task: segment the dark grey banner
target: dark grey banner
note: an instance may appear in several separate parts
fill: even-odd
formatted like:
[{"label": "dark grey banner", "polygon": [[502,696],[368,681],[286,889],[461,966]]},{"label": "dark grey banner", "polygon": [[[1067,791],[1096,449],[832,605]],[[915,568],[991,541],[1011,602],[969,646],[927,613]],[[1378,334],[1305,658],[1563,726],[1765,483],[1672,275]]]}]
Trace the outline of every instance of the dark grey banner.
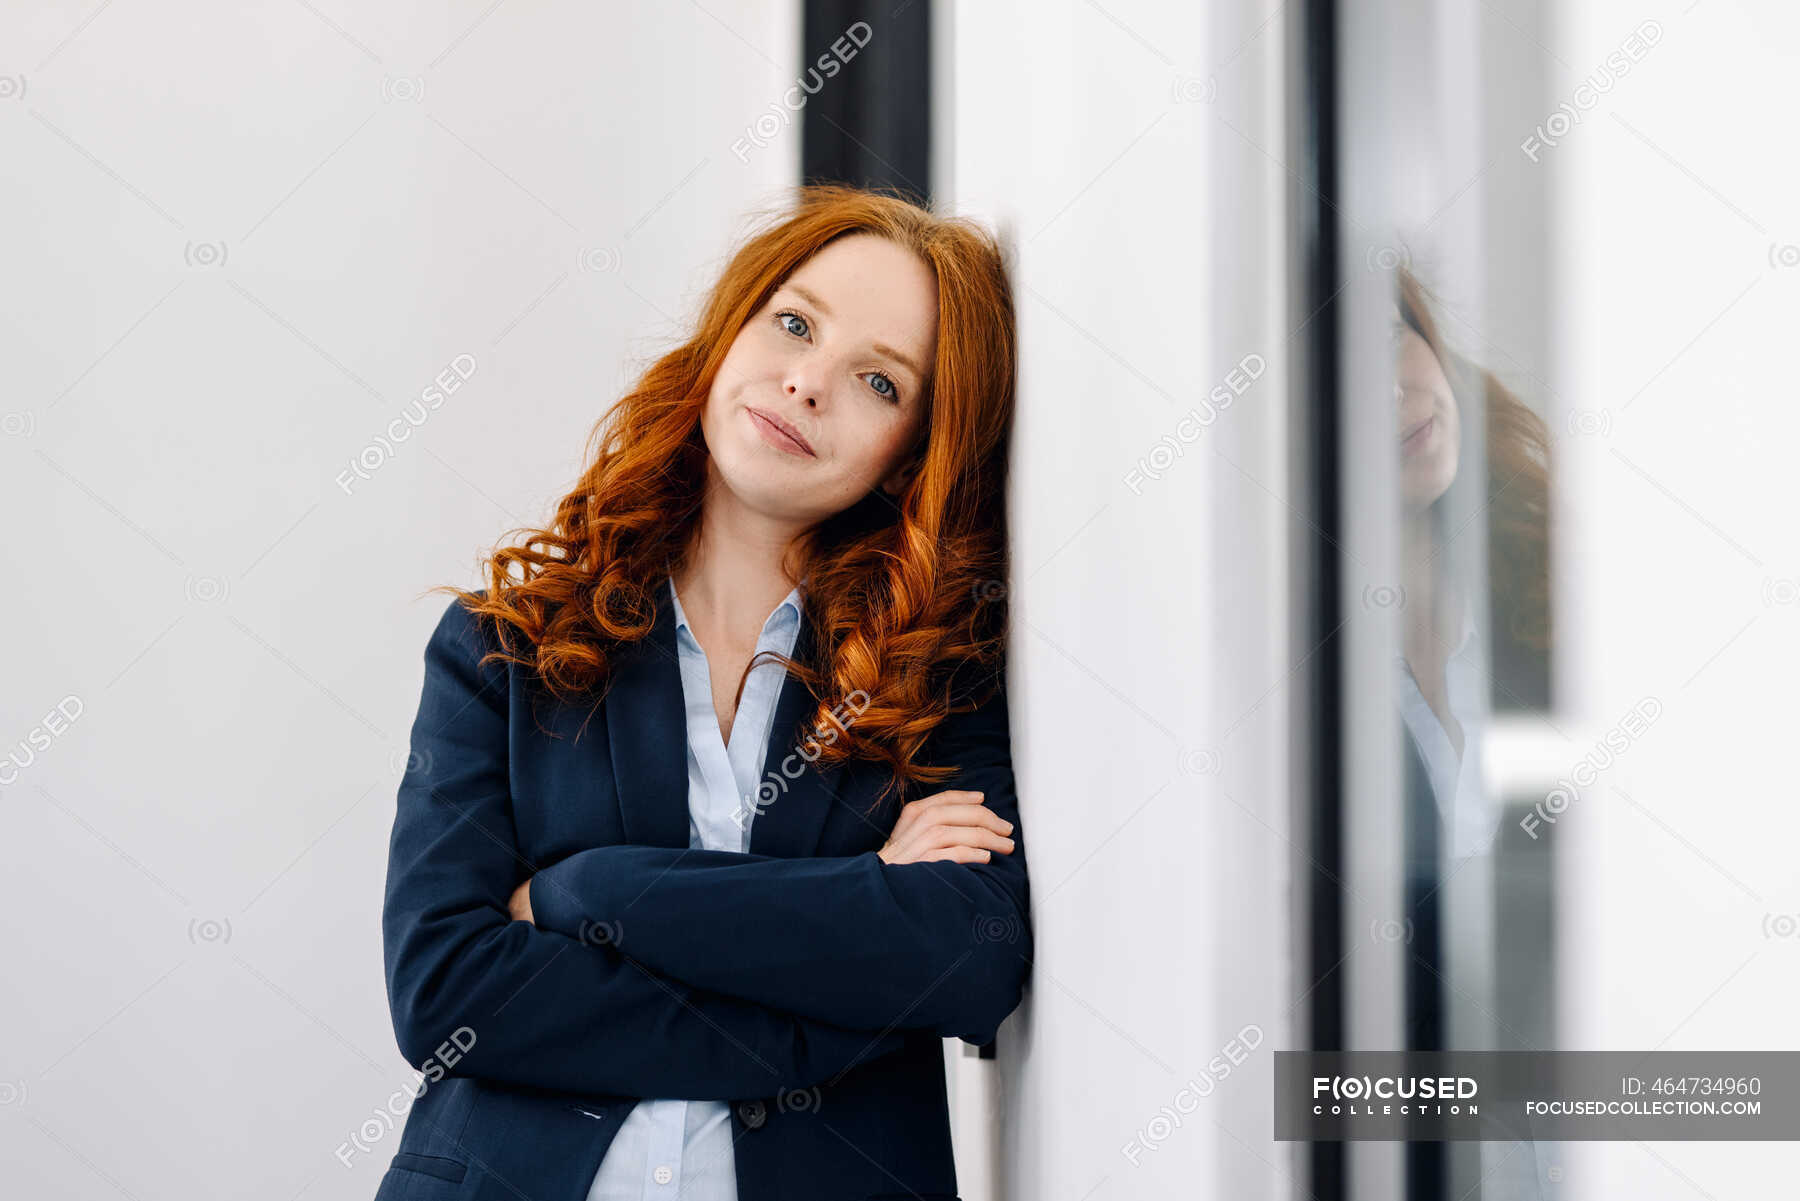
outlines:
[{"label": "dark grey banner", "polygon": [[1275,1052],[1274,1137],[1278,1140],[1327,1141],[1364,1140],[1449,1141],[1478,1140],[1800,1140],[1800,1052],[1305,1052]]}]

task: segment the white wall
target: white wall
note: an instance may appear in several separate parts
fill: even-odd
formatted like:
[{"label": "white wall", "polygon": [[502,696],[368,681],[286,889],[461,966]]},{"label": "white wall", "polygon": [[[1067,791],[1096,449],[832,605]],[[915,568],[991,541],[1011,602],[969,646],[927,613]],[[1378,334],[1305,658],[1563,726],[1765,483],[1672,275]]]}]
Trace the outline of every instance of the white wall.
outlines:
[{"label": "white wall", "polygon": [[[972,1201],[1280,1195],[1287,1150],[1270,1142],[1270,1050],[1287,1042],[1290,1001],[1304,987],[1287,980],[1286,705],[1284,545],[1290,516],[1283,453],[1281,215],[1280,24],[1255,5],[955,3],[949,109],[937,118],[953,165],[943,202],[1010,231],[1023,352],[1012,492],[1015,758],[1032,859],[1036,964],[1026,1002],[999,1034],[996,1168],[1004,1189],[985,1192],[988,1165],[959,1126],[964,1195]],[[1192,1112],[1182,1091],[1245,1025],[1260,1027],[1263,1044]],[[1246,354],[1260,354],[1268,371],[1204,428],[1180,424]],[[1127,481],[1165,438],[1162,477]],[[1165,1106],[1182,1124],[1156,1126]]]},{"label": "white wall", "polygon": [[[1791,754],[1799,711],[1788,677],[1800,657],[1800,559],[1796,555],[1793,451],[1800,438],[1800,404],[1790,352],[1800,317],[1800,163],[1780,147],[1792,116],[1800,11],[1760,0],[1722,0],[1702,5],[1601,3],[1561,9],[1556,52],[1579,82],[1647,18],[1662,26],[1662,39],[1544,162],[1556,175],[1566,235],[1553,250],[1569,281],[1557,346],[1557,392],[1588,419],[1558,428],[1573,484],[1563,516],[1574,532],[1560,564],[1572,609],[1572,671],[1580,685],[1576,758],[1647,695],[1661,701],[1664,713],[1557,825],[1571,855],[1564,874],[1570,1046],[1627,1050],[1798,1050],[1793,998],[1800,995],[1800,881],[1792,850],[1800,841]],[[1656,1198],[1755,1195],[1800,1169],[1795,1143],[1578,1143],[1579,1195]]]},{"label": "white wall", "polygon": [[[542,521],[575,472],[590,424],[688,311],[743,214],[797,177],[798,125],[740,161],[731,147],[796,78],[795,0],[728,5],[524,6],[11,6],[0,20],[0,227],[8,285],[0,294],[0,354],[10,381],[0,412],[0,495],[11,574],[0,745],[16,749],[65,697],[80,715],[0,795],[0,902],[8,910],[7,983],[0,1000],[0,1155],[8,1197],[367,1198],[398,1138],[341,1167],[333,1150],[411,1079],[387,1025],[378,924],[389,826],[429,631],[446,600],[419,590],[473,579],[474,557],[513,525]],[[467,354],[475,375],[348,492],[335,481],[441,371]]]}]

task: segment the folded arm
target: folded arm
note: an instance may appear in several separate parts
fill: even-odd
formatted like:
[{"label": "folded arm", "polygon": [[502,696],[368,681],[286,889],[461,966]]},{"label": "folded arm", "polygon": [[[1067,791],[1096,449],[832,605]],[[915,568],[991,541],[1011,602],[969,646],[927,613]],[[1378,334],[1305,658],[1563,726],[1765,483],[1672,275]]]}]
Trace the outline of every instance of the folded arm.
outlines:
[{"label": "folded arm", "polygon": [[597,921],[616,933],[624,955],[687,983],[837,1025],[869,1029],[924,1028],[976,1043],[987,1042],[1020,999],[1032,952],[1024,846],[1011,765],[1004,683],[991,699],[971,712],[950,715],[933,733],[924,761],[963,769],[942,787],[984,792],[986,805],[1013,824],[1014,850],[979,864],[939,861],[887,864],[873,851],[855,856],[792,859],[734,852],[621,845],[581,851],[533,876],[529,895],[535,921],[543,928],[571,933]]},{"label": "folded arm", "polygon": [[[902,1036],[841,1028],[667,978],[609,948],[510,919],[506,902],[517,882],[535,870],[517,851],[507,770],[507,680],[505,664],[476,665],[486,649],[472,616],[453,601],[427,644],[425,682],[392,833],[382,923],[389,1004],[402,1054],[416,1068],[433,1060],[445,1073],[582,1093],[719,1100],[771,1095],[787,1087],[808,1087],[897,1048]],[[470,1046],[452,1064],[441,1050],[455,1032],[467,1029],[458,1039]]]}]

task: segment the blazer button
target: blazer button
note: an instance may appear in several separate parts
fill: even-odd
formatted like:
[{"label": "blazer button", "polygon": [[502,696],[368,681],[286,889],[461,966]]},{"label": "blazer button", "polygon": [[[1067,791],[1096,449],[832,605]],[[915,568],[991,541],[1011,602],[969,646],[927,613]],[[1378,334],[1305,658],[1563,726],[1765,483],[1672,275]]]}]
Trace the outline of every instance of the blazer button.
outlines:
[{"label": "blazer button", "polygon": [[737,1108],[739,1116],[748,1128],[755,1129],[762,1127],[766,1120],[766,1110],[763,1102],[756,1100],[740,1102]]}]

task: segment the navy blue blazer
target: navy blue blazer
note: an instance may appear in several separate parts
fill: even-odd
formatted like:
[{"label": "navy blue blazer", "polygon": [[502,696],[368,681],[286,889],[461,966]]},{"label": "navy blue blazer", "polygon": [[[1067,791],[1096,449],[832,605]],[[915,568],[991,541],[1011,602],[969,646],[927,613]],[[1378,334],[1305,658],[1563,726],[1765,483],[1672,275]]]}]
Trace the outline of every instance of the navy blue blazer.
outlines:
[{"label": "navy blue blazer", "polygon": [[[730,1101],[740,1201],[853,1201],[883,1197],[952,1201],[956,1192],[941,1039],[987,1043],[1020,999],[1032,955],[1026,864],[1011,762],[1004,677],[991,700],[936,727],[920,760],[962,769],[940,785],[911,786],[873,815],[866,813],[888,775],[879,763],[820,768],[805,738],[815,699],[790,675],[780,691],[748,853],[689,849],[685,713],[667,589],[650,635],[620,656],[604,700],[561,706],[511,663],[477,664],[496,644],[492,628],[451,601],[425,648],[425,678],[391,838],[382,923],[390,1010],[402,1056],[425,1076],[376,1198],[581,1200],[623,1120],[639,1097]],[[976,790],[1014,827],[1015,850],[983,864],[883,862],[878,855],[905,801],[952,788]],[[527,877],[535,924],[509,919],[508,897]],[[794,657],[811,654],[815,630],[803,614]]]}]

